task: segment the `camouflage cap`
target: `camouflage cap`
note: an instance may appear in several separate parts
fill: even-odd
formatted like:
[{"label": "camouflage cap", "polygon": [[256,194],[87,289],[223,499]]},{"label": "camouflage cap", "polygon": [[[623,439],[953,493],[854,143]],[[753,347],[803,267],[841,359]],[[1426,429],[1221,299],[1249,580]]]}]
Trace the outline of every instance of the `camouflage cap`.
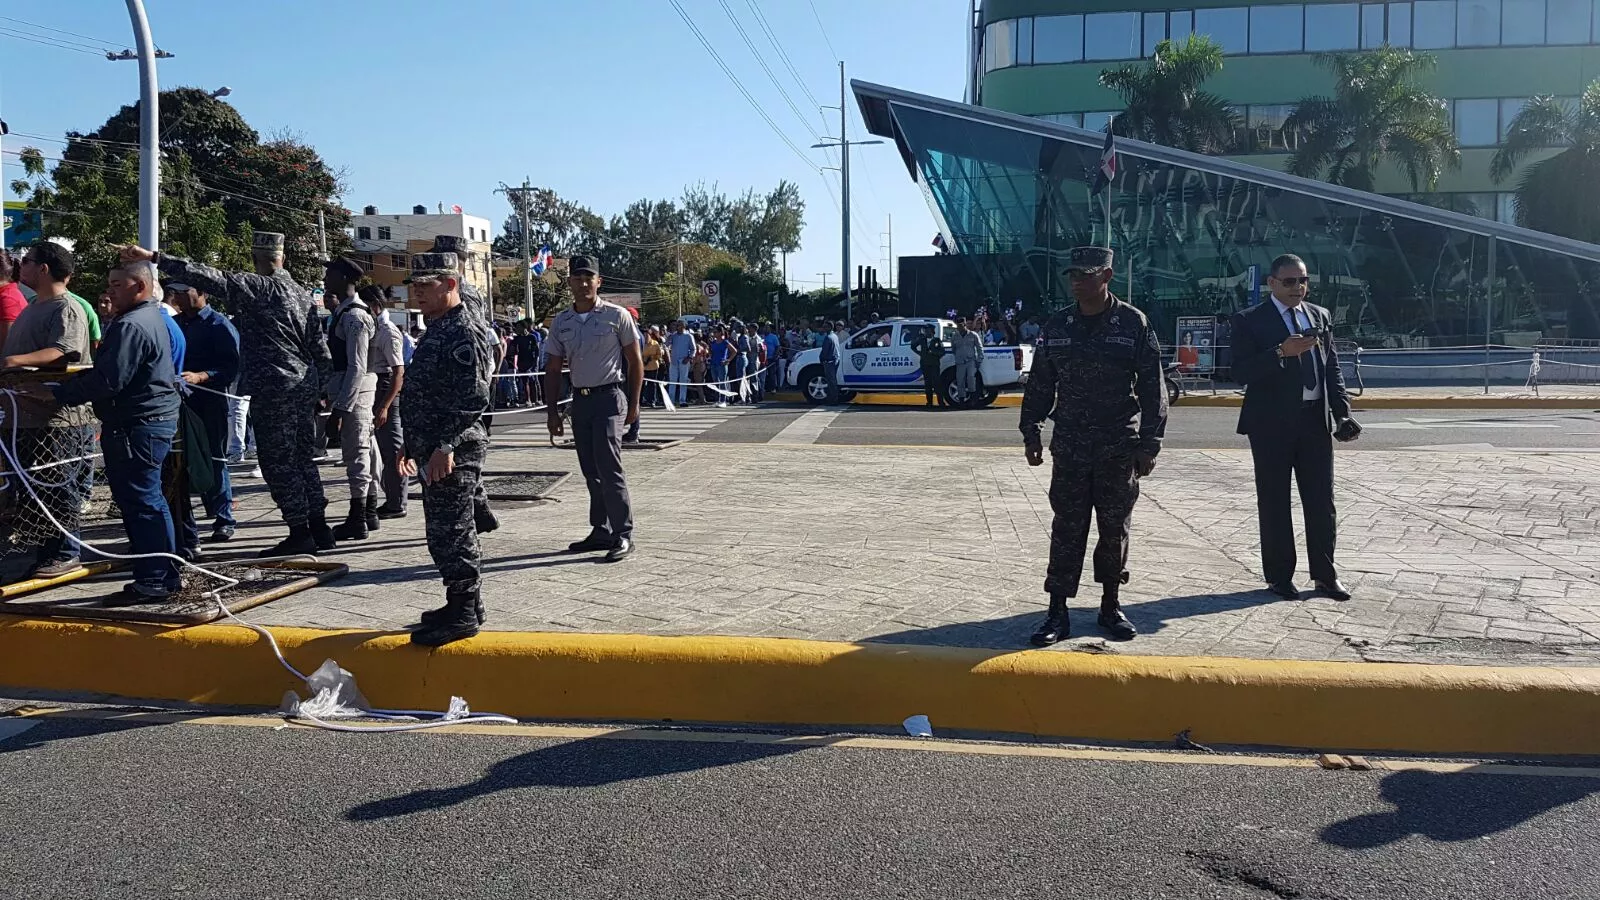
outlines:
[{"label": "camouflage cap", "polygon": [[285,235],[281,233],[258,231],[253,233],[252,249],[260,251],[268,251],[281,252],[285,246]]},{"label": "camouflage cap", "polygon": [[459,277],[458,258],[454,253],[423,253],[410,256],[410,267],[411,275],[408,281],[431,281],[444,276]]},{"label": "camouflage cap", "polygon": [[459,257],[464,257],[469,251],[468,243],[464,238],[453,235],[437,235],[434,239],[434,245],[431,252],[436,254],[443,253],[455,254]]},{"label": "camouflage cap", "polygon": [[325,268],[331,272],[338,272],[344,275],[352,281],[358,281],[365,276],[365,272],[359,264],[350,258],[340,257],[324,263]]},{"label": "camouflage cap", "polygon": [[1081,246],[1070,249],[1069,269],[1090,271],[1109,268],[1113,265],[1113,254],[1110,248],[1091,246]]}]

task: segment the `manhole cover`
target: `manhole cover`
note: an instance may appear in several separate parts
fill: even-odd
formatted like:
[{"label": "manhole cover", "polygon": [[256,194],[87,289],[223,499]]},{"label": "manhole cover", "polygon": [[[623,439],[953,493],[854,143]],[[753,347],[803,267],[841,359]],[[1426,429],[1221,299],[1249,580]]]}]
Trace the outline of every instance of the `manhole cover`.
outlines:
[{"label": "manhole cover", "polygon": [[[185,625],[203,624],[223,617],[216,603],[204,594],[218,584],[214,579],[185,569],[184,587],[180,592],[166,599],[139,605],[107,607],[101,605],[105,598],[121,590],[121,583],[104,582],[105,593],[85,598],[80,591],[71,596],[52,597],[36,592],[27,599],[0,601],[0,612],[34,616],[56,616]],[[295,560],[278,561],[201,563],[204,568],[240,582],[222,590],[220,596],[230,612],[237,613],[306,589],[348,573],[348,566],[338,563]],[[105,564],[92,564],[85,575],[109,571]]]},{"label": "manhole cover", "polygon": [[[532,501],[545,499],[570,476],[571,472],[557,471],[546,472],[535,471],[492,474],[484,477],[481,482],[490,501]],[[421,499],[420,491],[411,495],[412,499]]]}]

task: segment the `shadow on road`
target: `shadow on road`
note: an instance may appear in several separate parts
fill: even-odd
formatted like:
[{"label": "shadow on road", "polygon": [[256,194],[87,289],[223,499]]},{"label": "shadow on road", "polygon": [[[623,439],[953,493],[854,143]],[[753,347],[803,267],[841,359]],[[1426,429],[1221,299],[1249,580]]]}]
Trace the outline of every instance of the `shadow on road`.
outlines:
[{"label": "shadow on road", "polygon": [[1380,795],[1395,806],[1395,810],[1360,815],[1325,827],[1320,837],[1328,843],[1350,849],[1369,849],[1389,844],[1414,834],[1442,842],[1473,840],[1509,829],[1560,806],[1578,801],[1600,789],[1600,779],[1577,777],[1535,777],[1479,774],[1469,771],[1449,774],[1408,769],[1383,778]]},{"label": "shadow on road", "polygon": [[752,743],[705,743],[627,740],[611,735],[562,743],[521,754],[496,763],[475,782],[451,788],[418,790],[408,794],[362,804],[347,811],[344,818],[351,821],[374,821],[454,806],[496,792],[538,787],[567,788],[591,788],[632,780],[677,774],[783,756],[811,748],[805,745]]}]

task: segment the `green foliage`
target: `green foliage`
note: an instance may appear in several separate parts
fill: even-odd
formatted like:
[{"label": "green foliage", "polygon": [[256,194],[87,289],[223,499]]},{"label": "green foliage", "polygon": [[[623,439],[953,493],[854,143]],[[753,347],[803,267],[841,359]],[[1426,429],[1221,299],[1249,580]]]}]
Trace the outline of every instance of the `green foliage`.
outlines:
[{"label": "green foliage", "polygon": [[1516,190],[1517,224],[1543,231],[1590,242],[1600,242],[1600,140],[1600,79],[1589,84],[1573,108],[1549,96],[1533,97],[1510,123],[1506,140],[1491,162],[1491,176],[1498,182],[1510,177],[1523,162],[1536,153],[1560,146],[1559,152],[1527,165]]},{"label": "green foliage", "polygon": [[[337,254],[347,248],[348,213],[332,199],[341,191],[339,174],[329,169],[315,150],[289,135],[278,135],[264,143],[233,107],[196,88],[179,88],[161,94],[162,214],[162,249],[230,269],[248,266],[248,244],[254,230],[285,232],[287,265],[303,284],[319,284],[323,272],[317,257],[317,210],[324,212],[331,253]],[[69,133],[60,161],[47,174],[42,156],[23,151],[28,204],[42,211],[45,234],[73,240],[81,264],[74,288],[84,296],[98,296],[118,245],[137,240],[138,210],[139,108],[126,105],[91,134]]]},{"label": "green foliage", "polygon": [[1213,154],[1229,151],[1241,119],[1222,98],[1201,89],[1206,81],[1223,69],[1223,48],[1206,35],[1191,35],[1180,44],[1166,39],[1159,43],[1150,62],[1103,70],[1099,82],[1121,96],[1126,108],[1113,119],[1115,134],[1195,152]]},{"label": "green foliage", "polygon": [[[561,310],[571,305],[573,299],[567,281],[567,272],[562,269],[553,269],[542,277],[533,277],[531,284],[532,288],[533,320],[541,323]],[[514,273],[496,280],[494,288],[495,301],[509,309],[513,320],[520,317],[517,311],[523,309],[527,296],[523,276]]]},{"label": "green foliage", "polygon": [[1417,83],[1436,66],[1433,55],[1385,46],[1373,51],[1356,53],[1315,54],[1315,62],[1332,73],[1335,83],[1334,96],[1303,98],[1285,122],[1285,129],[1299,132],[1298,147],[1289,159],[1288,171],[1299,176],[1316,177],[1359,190],[1373,191],[1380,162],[1393,162],[1407,175],[1414,191],[1434,190],[1441,172],[1460,168],[1461,153],[1442,102]]}]

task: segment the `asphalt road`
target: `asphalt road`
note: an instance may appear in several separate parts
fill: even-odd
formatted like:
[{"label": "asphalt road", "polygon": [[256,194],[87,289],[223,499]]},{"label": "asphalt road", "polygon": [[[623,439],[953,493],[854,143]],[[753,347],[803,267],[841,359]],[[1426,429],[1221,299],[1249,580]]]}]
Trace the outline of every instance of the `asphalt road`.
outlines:
[{"label": "asphalt road", "polygon": [[[1339,450],[1490,451],[1600,452],[1600,412],[1577,410],[1361,410],[1358,403],[1356,416],[1366,429],[1360,440],[1341,446]],[[1020,443],[1017,408],[1001,407],[973,411],[929,410],[921,407],[851,406],[827,410],[839,412],[816,439],[817,444],[858,445],[922,445],[968,447],[1017,447]],[[1164,447],[1179,449],[1247,449],[1246,439],[1235,433],[1238,409],[1180,406],[1172,408]],[[702,433],[698,440],[734,442],[766,442],[810,409],[790,404],[765,405]]]},{"label": "asphalt road", "polygon": [[984,755],[913,750],[592,738],[560,740],[494,735],[357,735],[225,725],[150,725],[49,718],[19,734],[14,719],[0,725],[0,897],[451,898],[455,897],[664,898],[1305,898],[1309,900],[1533,900],[1600,897],[1595,821],[1600,818],[1600,778],[1350,771]]}]

